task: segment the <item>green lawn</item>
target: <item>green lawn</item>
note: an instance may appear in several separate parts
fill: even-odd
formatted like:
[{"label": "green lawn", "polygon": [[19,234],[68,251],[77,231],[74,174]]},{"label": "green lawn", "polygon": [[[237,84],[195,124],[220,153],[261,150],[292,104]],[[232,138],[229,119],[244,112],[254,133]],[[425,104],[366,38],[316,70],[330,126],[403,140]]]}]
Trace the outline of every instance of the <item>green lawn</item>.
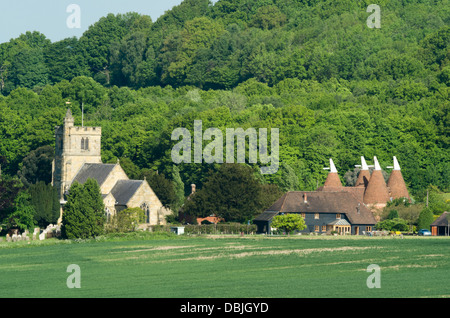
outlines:
[{"label": "green lawn", "polygon": [[[442,237],[343,237],[271,237],[257,236],[212,238],[204,237],[179,237],[133,240],[95,241],[80,243],[51,240],[36,242],[0,243],[0,297],[110,297],[195,298],[213,297],[224,298],[260,297],[279,298],[322,297],[450,297],[450,238]],[[69,289],[65,283],[70,274],[66,271],[69,264],[79,264],[81,272],[81,288]],[[381,288],[367,288],[366,281],[370,274],[366,270],[370,264],[379,264],[381,271]]]}]

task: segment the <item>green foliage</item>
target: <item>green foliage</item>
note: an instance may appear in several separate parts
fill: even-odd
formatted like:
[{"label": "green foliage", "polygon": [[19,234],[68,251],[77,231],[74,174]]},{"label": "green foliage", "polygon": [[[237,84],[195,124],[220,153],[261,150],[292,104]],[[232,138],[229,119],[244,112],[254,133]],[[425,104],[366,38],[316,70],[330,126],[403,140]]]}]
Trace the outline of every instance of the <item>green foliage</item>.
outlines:
[{"label": "green foliage", "polygon": [[86,238],[95,237],[103,234],[105,217],[104,206],[99,187],[95,179],[88,179],[84,185],[74,182],[69,191],[67,202],[64,207],[61,232],[63,238],[71,239],[78,238]]},{"label": "green foliage", "polygon": [[21,181],[26,185],[34,184],[40,181],[47,183],[51,182],[52,165],[52,161],[54,156],[54,148],[50,146],[44,146],[30,152],[24,159],[22,163],[22,167],[18,174],[21,178]]},{"label": "green foliage", "polygon": [[112,218],[106,225],[106,232],[118,232],[120,233],[136,231],[139,224],[145,222],[145,214],[143,210],[139,208],[128,208],[118,212]]},{"label": "green foliage", "polygon": [[301,216],[300,214],[292,213],[288,214],[284,214],[275,216],[272,221],[271,226],[275,228],[284,230],[286,233],[290,233],[296,230],[300,231],[305,229],[306,225],[304,220]]},{"label": "green foliage", "polygon": [[17,228],[21,230],[32,229],[36,224],[35,219],[34,221],[35,210],[31,202],[31,198],[30,194],[26,191],[20,191],[17,196],[14,202],[14,210],[7,219],[6,224],[8,228]]},{"label": "green foliage", "polygon": [[375,227],[379,230],[396,231],[408,231],[409,227],[406,221],[400,218],[395,218],[391,219],[388,219],[377,223]]},{"label": "green foliage", "polygon": [[433,214],[432,210],[429,208],[424,208],[420,213],[418,220],[417,227],[419,229],[426,229],[430,230],[430,226],[433,221],[434,221]]},{"label": "green foliage", "polygon": [[29,190],[31,197],[31,203],[35,210],[34,218],[37,223],[39,227],[44,228],[51,224],[55,224],[60,216],[60,209],[59,194],[56,188],[49,184],[47,184],[43,181],[41,181],[29,186]]},{"label": "green foliage", "polygon": [[185,202],[184,211],[187,215],[198,217],[204,217],[214,215],[220,218],[224,218],[228,222],[232,221],[243,222],[252,219],[256,214],[261,213],[264,209],[268,207],[267,203],[272,204],[278,197],[279,193],[275,191],[263,191],[263,186],[255,177],[251,168],[242,164],[222,164],[215,172],[211,171],[209,176],[201,189],[196,191],[190,199]]},{"label": "green foliage", "polygon": [[[397,155],[410,192],[417,202],[425,202],[425,191],[431,184],[441,191],[450,190],[450,162],[449,11],[448,0],[430,1],[382,2],[382,31],[366,28],[368,2],[336,1],[218,1],[212,4],[207,0],[185,0],[153,22],[149,16],[132,13],[107,15],[95,23],[79,38],[69,38],[53,43],[39,32],[28,32],[0,45],[0,155],[3,175],[18,176],[28,183],[49,179],[48,162],[44,162],[37,152],[40,147],[54,148],[54,127],[61,124],[69,99],[77,126],[81,124],[81,106],[83,102],[85,125],[102,126],[102,162],[114,162],[120,157],[130,177],[137,177],[146,169],[157,171],[176,184],[176,198],[173,202],[170,189],[164,203],[177,209],[182,205],[182,193],[188,194],[188,185],[194,183],[201,189],[212,167],[206,164],[180,165],[176,174],[170,156],[172,130],[178,127],[191,129],[195,118],[203,121],[204,128],[280,128],[280,169],[276,175],[258,176],[262,183],[274,184],[284,191],[295,189],[312,190],[323,184],[326,174],[322,169],[333,156],[341,177],[350,186],[355,179],[354,166],[362,154],[368,158],[376,155],[384,167],[392,165],[392,156]],[[7,203],[0,202],[0,215],[6,217],[11,211],[11,197]],[[444,207],[431,205],[436,214]]]}]

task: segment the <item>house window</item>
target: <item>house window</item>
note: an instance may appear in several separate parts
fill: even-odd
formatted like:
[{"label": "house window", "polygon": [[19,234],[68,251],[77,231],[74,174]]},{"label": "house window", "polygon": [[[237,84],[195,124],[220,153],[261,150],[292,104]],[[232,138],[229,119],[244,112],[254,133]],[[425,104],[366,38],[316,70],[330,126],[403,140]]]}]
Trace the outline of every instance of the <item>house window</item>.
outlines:
[{"label": "house window", "polygon": [[319,227],[317,224],[315,227],[315,232],[319,232]]},{"label": "house window", "polygon": [[306,216],[306,214],[305,213],[301,213],[301,216],[304,220]]},{"label": "house window", "polygon": [[315,219],[319,219],[319,213],[315,213],[314,216]]},{"label": "house window", "polygon": [[366,226],[365,229],[366,232],[371,232],[372,230],[372,226]]},{"label": "house window", "polygon": [[336,219],[341,219],[341,214],[339,213],[336,214]]},{"label": "house window", "polygon": [[322,226],[322,232],[326,232],[326,226],[324,226],[326,225]]}]

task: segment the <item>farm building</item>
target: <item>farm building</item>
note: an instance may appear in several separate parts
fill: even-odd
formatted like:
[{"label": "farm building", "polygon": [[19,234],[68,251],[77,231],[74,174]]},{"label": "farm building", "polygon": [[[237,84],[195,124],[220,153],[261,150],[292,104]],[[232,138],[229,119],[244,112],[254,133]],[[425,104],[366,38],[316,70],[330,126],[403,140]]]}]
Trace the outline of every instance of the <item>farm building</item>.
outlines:
[{"label": "farm building", "polygon": [[443,212],[431,225],[431,232],[433,236],[449,236],[450,234],[450,212]]},{"label": "farm building", "polygon": [[270,225],[274,215],[286,213],[298,213],[302,215],[307,226],[303,233],[330,233],[334,231],[341,234],[362,234],[367,231],[372,231],[374,226],[377,222],[374,212],[383,208],[391,199],[403,198],[410,200],[409,194],[402,176],[399,164],[394,155],[394,164],[388,182],[385,182],[380,165],[374,156],[373,172],[371,174],[365,159],[361,156],[361,168],[354,186],[350,187],[343,186],[332,158],[330,162],[329,172],[323,185],[315,191],[307,192],[295,191],[286,193],[268,209],[253,220],[257,226],[259,233],[270,233]]},{"label": "farm building", "polygon": [[278,214],[295,213],[300,214],[304,218],[307,228],[300,233],[312,233],[329,234],[333,231],[340,234],[351,234],[358,235],[368,231],[372,231],[376,221],[371,211],[363,204],[356,199],[353,194],[346,192],[316,191],[307,192],[295,191],[291,191],[286,193],[269,208],[252,221],[256,224],[258,233],[269,233],[272,219]]}]

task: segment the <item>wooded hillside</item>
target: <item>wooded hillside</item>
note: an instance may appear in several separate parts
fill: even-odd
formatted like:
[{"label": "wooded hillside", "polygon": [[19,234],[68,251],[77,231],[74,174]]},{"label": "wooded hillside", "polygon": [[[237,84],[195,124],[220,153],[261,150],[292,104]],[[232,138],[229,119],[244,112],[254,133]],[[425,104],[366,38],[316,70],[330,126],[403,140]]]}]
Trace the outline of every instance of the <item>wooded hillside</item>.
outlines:
[{"label": "wooded hillside", "polygon": [[[170,151],[175,143],[170,137],[176,127],[192,129],[195,118],[203,121],[203,128],[280,128],[280,168],[276,174],[259,176],[267,182],[278,184],[282,190],[313,190],[325,180],[329,157],[333,158],[343,182],[345,173],[353,170],[362,155],[370,162],[375,155],[388,174],[394,154],[399,160],[406,183],[416,200],[422,200],[427,187],[433,185],[442,191],[450,191],[450,1],[427,0],[377,1],[381,8],[381,29],[366,26],[368,1],[340,0],[219,0],[213,5],[207,0],[186,0],[154,21],[149,16],[132,13],[106,16],[90,27],[81,38],[70,38],[53,43],[39,32],[29,32],[0,45],[0,160],[3,179],[21,177],[33,183],[39,180],[48,181],[48,175],[36,177],[37,173],[51,169],[51,154],[43,157],[41,147],[54,147],[54,127],[62,124],[69,99],[77,124],[81,125],[81,103],[84,103],[84,125],[102,126],[102,156],[104,162],[116,162],[118,157],[130,177],[139,176],[145,168],[171,176],[173,167]],[[191,182],[201,186],[212,164],[180,164],[180,175],[188,194]]]}]

